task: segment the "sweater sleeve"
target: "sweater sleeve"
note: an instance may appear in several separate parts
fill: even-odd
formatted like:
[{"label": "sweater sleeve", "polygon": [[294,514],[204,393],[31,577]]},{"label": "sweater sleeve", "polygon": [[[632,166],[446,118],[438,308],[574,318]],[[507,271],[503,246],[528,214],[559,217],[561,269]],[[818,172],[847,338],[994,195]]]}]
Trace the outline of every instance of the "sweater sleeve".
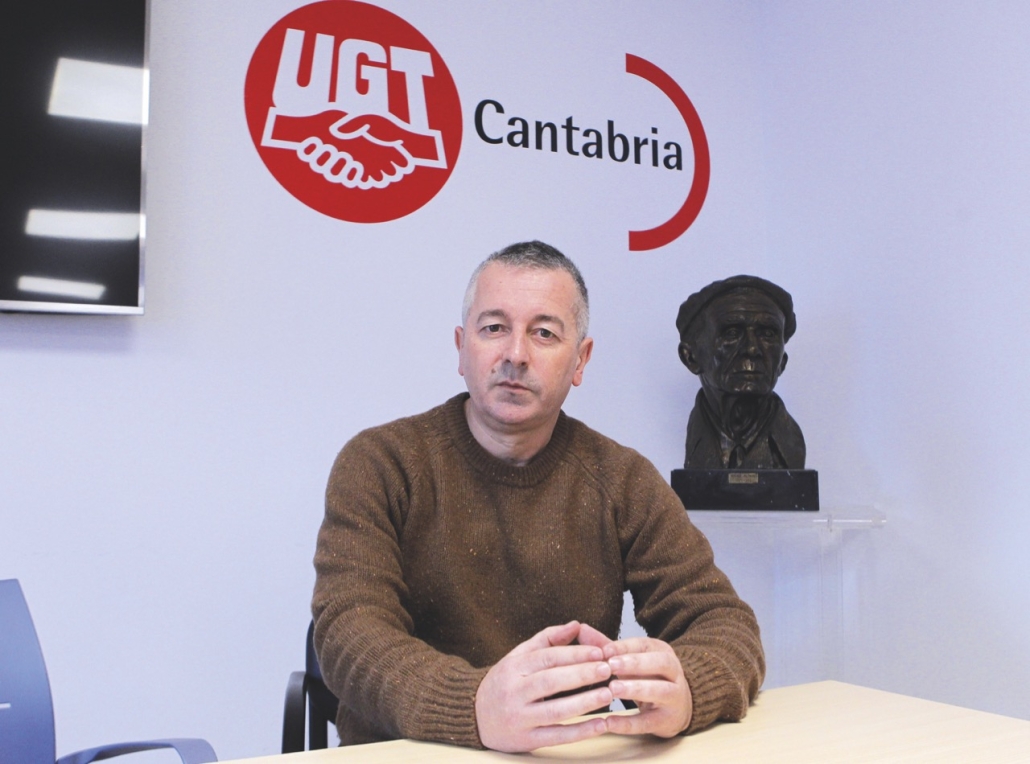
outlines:
[{"label": "sweater sleeve", "polygon": [[632,593],[636,618],[649,635],[669,643],[680,658],[692,696],[693,712],[687,733],[702,729],[719,720],[735,721],[743,718],[765,675],[765,658],[754,613],[738,596],[725,575],[715,565],[711,547],[704,535],[691,523],[679,499],[650,463],[641,458],[631,471],[619,514],[619,530],[625,567],[626,585]]},{"label": "sweater sleeve", "polygon": [[482,748],[475,723],[475,694],[487,669],[474,667],[458,657],[442,654],[415,636],[413,621],[405,605],[408,593],[404,578],[399,538],[414,476],[405,472],[398,449],[371,430],[352,439],[336,458],[327,487],[325,516],[319,533],[315,557],[316,579],[312,607],[315,626],[314,643],[326,684],[340,699],[338,727],[344,745],[393,738],[410,738]]}]

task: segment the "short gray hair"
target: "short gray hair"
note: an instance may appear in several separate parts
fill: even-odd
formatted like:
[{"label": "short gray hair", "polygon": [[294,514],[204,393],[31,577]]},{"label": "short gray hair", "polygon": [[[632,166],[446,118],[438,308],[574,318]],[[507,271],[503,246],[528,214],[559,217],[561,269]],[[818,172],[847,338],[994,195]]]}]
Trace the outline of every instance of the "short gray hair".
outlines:
[{"label": "short gray hair", "polygon": [[478,265],[472,274],[465,292],[462,308],[462,320],[463,326],[467,321],[475,298],[479,278],[483,270],[492,263],[499,263],[512,268],[522,268],[564,271],[572,277],[577,289],[577,299],[573,307],[579,343],[587,336],[589,324],[589,301],[587,288],[581,273],[574,263],[556,248],[538,240],[512,244],[490,255]]}]

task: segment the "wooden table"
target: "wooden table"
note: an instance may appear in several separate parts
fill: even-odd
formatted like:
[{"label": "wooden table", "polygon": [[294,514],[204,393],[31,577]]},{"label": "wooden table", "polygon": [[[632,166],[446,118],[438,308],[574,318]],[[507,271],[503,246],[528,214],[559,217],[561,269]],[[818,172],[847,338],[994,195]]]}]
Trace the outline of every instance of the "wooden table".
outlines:
[{"label": "wooden table", "polygon": [[885,762],[940,764],[982,762],[991,764],[1030,763],[1030,722],[833,681],[826,681],[763,691],[743,722],[717,725],[698,734],[666,741],[606,735],[578,743],[548,748],[517,756],[406,740],[244,760],[251,764],[380,764],[515,761],[533,759],[584,762],[638,761],[701,764],[712,762],[740,762],[746,764],[823,764]]}]

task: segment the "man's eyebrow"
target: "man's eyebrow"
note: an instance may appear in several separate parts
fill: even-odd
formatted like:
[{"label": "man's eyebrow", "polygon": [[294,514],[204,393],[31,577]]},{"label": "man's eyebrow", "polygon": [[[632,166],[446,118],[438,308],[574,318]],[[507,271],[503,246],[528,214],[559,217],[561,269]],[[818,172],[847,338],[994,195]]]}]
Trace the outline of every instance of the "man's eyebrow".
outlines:
[{"label": "man's eyebrow", "polygon": [[541,314],[534,317],[534,323],[555,323],[560,329],[564,330],[565,326],[564,322],[560,317],[548,314]]},{"label": "man's eyebrow", "polygon": [[507,315],[503,309],[492,309],[481,312],[477,317],[477,323],[481,323],[485,319],[489,319],[498,318],[507,319]]}]

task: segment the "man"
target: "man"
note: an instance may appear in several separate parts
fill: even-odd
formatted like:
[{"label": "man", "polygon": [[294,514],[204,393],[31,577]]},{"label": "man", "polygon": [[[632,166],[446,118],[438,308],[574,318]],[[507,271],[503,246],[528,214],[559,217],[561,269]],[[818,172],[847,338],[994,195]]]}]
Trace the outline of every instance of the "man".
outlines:
[{"label": "man", "polygon": [[785,345],[797,328],[791,295],[777,285],[758,277],[742,275],[714,282],[691,296],[680,307],[676,324],[680,334],[679,356],[684,365],[702,380],[688,423],[685,460],[686,469],[803,469],[806,455],[803,433],[772,389],[788,363]]},{"label": "man", "polygon": [[[764,676],[764,660],[754,616],[713,563],[709,544],[690,523],[677,498],[647,460],[566,416],[560,409],[571,386],[580,384],[591,353],[586,286],[573,263],[547,244],[531,242],[509,246],[481,263],[470,281],[455,341],[468,392],[428,412],[365,431],[345,445],[332,470],[315,560],[317,576],[313,604],[316,648],[326,682],[341,700],[337,724],[343,744],[406,737],[515,752],[568,742],[605,733],[673,735],[744,715]],[[618,641],[623,590],[633,592],[637,618],[651,636]],[[640,715],[592,718],[565,726],[559,723],[607,706],[616,698],[636,700]]]}]

